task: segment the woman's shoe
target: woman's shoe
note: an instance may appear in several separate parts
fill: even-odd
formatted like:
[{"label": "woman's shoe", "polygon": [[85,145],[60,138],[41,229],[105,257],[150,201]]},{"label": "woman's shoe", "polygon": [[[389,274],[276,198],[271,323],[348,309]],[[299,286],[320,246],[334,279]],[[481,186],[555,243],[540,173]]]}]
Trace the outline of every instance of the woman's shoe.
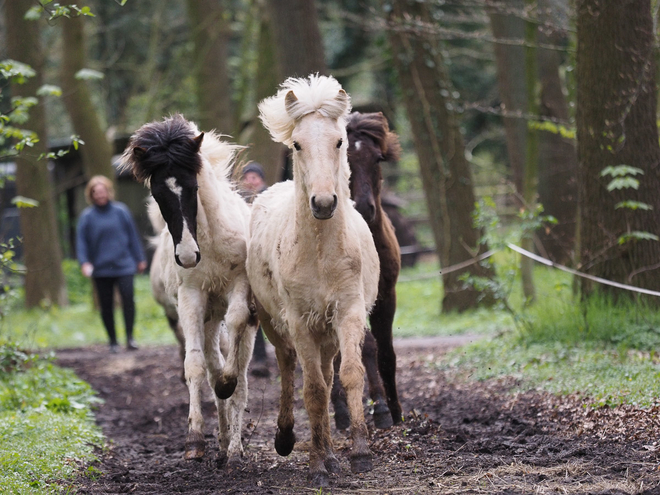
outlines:
[{"label": "woman's shoe", "polygon": [[128,339],[127,346],[126,346],[128,351],[129,349],[130,351],[139,349],[137,345],[135,343],[133,339]]}]

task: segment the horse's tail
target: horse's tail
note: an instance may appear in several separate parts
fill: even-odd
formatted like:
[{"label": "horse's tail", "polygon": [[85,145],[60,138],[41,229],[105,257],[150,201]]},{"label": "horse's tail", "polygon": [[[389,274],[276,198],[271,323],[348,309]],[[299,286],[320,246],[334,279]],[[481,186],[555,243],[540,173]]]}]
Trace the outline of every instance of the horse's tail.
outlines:
[{"label": "horse's tail", "polygon": [[214,131],[210,131],[205,133],[202,143],[201,150],[202,156],[208,161],[212,168],[216,177],[220,180],[227,180],[231,175],[233,170],[236,154],[245,147],[229,143],[221,140],[221,136]]},{"label": "horse's tail", "polygon": [[155,249],[159,245],[161,232],[166,228],[166,223],[162,215],[158,205],[152,196],[150,196],[147,201],[147,209],[149,220],[156,235],[148,238],[149,245]]}]

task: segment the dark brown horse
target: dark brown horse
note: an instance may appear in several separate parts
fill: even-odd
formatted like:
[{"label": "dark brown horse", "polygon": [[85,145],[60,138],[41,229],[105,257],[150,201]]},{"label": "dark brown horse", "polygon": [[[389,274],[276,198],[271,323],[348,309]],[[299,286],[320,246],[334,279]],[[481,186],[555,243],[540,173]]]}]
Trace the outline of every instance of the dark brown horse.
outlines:
[{"label": "dark brown horse", "polygon": [[[397,161],[399,156],[400,147],[397,135],[390,131],[386,118],[380,112],[364,114],[355,112],[350,115],[347,126],[349,144],[348,157],[351,171],[350,188],[356,209],[360,212],[370,228],[380,260],[380,275],[377,299],[370,316],[371,333],[367,331],[363,348],[362,359],[366,369],[371,399],[374,404],[374,422],[377,428],[386,428],[403,420],[396,385],[396,356],[393,346],[392,326],[396,307],[396,284],[401,264],[399,247],[392,224],[382,208],[380,200],[382,177],[380,161]],[[331,396],[335,412],[335,421],[338,429],[345,429],[350,425],[345,396],[336,372]],[[339,363],[339,357],[335,359],[335,370]]]}]

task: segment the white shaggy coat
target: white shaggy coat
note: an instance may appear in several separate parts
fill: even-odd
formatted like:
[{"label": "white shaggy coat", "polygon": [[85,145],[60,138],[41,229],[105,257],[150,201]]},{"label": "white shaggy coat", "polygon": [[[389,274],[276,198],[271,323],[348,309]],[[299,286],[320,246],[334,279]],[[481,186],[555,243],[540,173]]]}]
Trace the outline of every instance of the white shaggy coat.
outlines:
[{"label": "white shaggy coat", "polygon": [[[314,483],[327,484],[328,471],[337,471],[338,463],[332,451],[328,414],[329,393],[333,374],[332,360],[339,349],[342,353],[341,380],[346,388],[351,416],[351,432],[353,439],[352,467],[354,471],[369,470],[371,463],[362,405],[364,370],[361,361],[361,349],[366,323],[366,317],[376,298],[379,275],[379,261],[369,228],[351,202],[348,183],[350,171],[347,161],[345,119],[350,109],[349,97],[332,77],[312,76],[307,79],[288,79],[278,94],[260,103],[261,118],[274,140],[283,142],[292,148],[294,180],[274,185],[258,197],[253,204],[247,263],[247,270],[253,291],[261,306],[260,317],[264,330],[275,347],[282,376],[282,391],[276,448],[284,456],[293,444],[293,373],[296,353],[302,366],[304,381],[304,398],[312,429],[312,446],[310,450],[310,477]],[[321,210],[322,220],[315,217],[314,206]]]}]

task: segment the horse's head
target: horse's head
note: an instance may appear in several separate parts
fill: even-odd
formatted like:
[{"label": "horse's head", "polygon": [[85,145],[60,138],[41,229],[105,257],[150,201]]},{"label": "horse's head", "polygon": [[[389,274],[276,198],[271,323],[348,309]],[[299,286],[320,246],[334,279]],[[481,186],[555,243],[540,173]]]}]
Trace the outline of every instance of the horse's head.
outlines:
[{"label": "horse's head", "polygon": [[306,196],[312,214],[316,219],[323,220],[332,218],[339,201],[342,197],[348,197],[348,178],[350,173],[347,161],[347,142],[345,119],[350,109],[350,98],[334,78],[323,76],[311,76],[307,79],[287,79],[276,96],[266,99],[259,105],[262,121],[275,140],[285,143],[293,150],[294,180],[299,185]]},{"label": "horse's head", "polygon": [[387,121],[381,112],[364,114],[353,112],[349,117],[347,126],[348,146],[348,159],[351,172],[350,183],[351,198],[355,201],[356,208],[368,224],[375,220],[382,182],[381,161],[397,161],[399,156],[400,147],[397,135],[390,131]]},{"label": "horse's head", "polygon": [[123,167],[132,169],[136,178],[150,187],[152,195],[156,201],[166,222],[174,244],[174,252],[176,263],[185,268],[191,268],[197,265],[201,259],[197,238],[197,176],[203,164],[199,152],[204,134],[198,132],[195,126],[180,115],[175,115],[162,121],[144,125],[133,135],[122,157]]}]

